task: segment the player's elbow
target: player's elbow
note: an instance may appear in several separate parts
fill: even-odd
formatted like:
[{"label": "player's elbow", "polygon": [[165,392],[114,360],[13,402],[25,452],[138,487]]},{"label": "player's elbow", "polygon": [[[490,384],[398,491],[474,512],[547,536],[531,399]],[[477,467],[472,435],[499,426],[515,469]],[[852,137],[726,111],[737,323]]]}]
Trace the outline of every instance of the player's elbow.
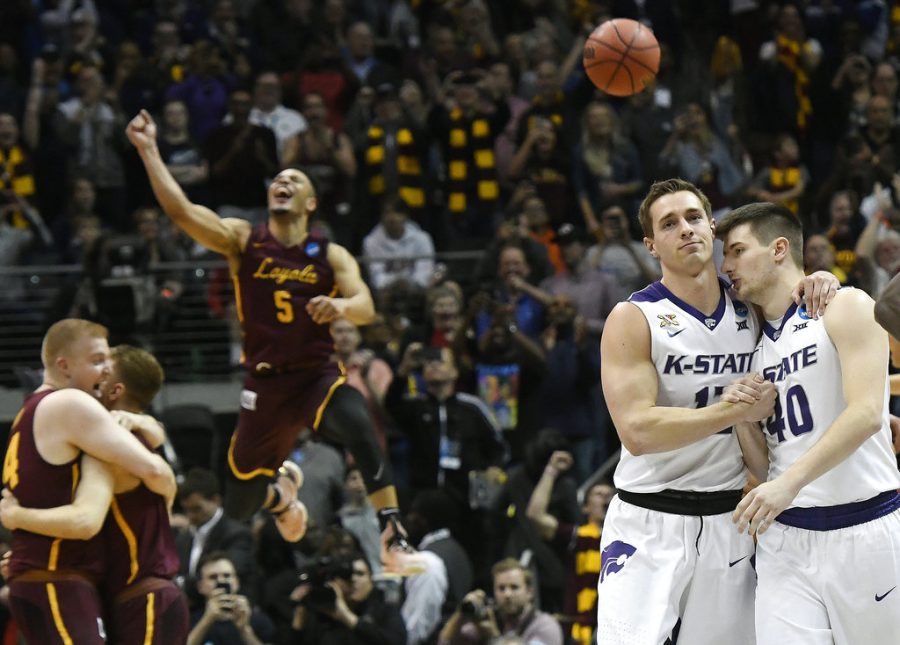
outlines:
[{"label": "player's elbow", "polygon": [[71,525],[71,532],[70,539],[84,540],[88,540],[96,536],[100,531],[103,525],[107,513],[90,510],[86,510],[77,514]]}]

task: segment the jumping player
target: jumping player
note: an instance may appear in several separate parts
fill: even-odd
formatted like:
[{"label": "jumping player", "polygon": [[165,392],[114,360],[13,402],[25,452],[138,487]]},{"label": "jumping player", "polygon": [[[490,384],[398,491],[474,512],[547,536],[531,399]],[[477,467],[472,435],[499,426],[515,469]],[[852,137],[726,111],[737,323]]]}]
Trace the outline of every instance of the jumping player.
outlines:
[{"label": "jumping player", "polygon": [[900,581],[900,476],[893,453],[889,426],[887,378],[888,350],[887,335],[874,320],[872,299],[862,291],[850,288],[839,291],[822,318],[816,320],[791,300],[790,286],[803,276],[801,225],[790,211],[773,203],[754,203],[735,210],[719,224],[726,248],[723,266],[739,296],[761,306],[766,322],[753,368],[779,391],[774,413],[755,434],[762,465],[755,474],[763,482],[743,499],[733,514],[738,527],[758,536],[757,557],[756,631],[759,644],[801,643],[805,645],[866,643],[872,645],[896,643],[900,629],[900,595],[895,590]]},{"label": "jumping player", "polygon": [[246,220],[218,217],[213,211],[189,201],[160,158],[156,140],[156,125],[144,109],[128,125],[127,134],[143,162],[157,200],[172,221],[200,244],[227,257],[234,283],[237,308],[243,331],[243,362],[248,371],[241,396],[239,421],[227,455],[232,476],[226,488],[225,511],[236,519],[247,520],[261,507],[273,512],[282,537],[297,542],[305,532],[306,514],[295,495],[303,479],[298,467],[285,461],[302,426],[315,428],[323,439],[341,444],[349,450],[361,470],[383,526],[385,570],[402,574],[418,564],[398,522],[397,498],[389,465],[377,444],[363,395],[345,384],[342,368],[329,360],[334,349],[328,323],[340,317],[362,326],[375,316],[371,294],[360,276],[357,262],[344,248],[308,232],[308,219],[316,207],[316,194],[307,176],[295,169],[281,170],[268,189],[269,222],[253,227]]},{"label": "jumping player", "polygon": [[[86,477],[79,482],[79,487],[88,486],[93,493],[89,496],[76,494],[73,504],[49,509],[21,508],[14,496],[6,495],[0,506],[0,517],[9,518],[19,527],[33,532],[56,536],[78,521],[79,517],[106,517],[102,533],[106,552],[106,570],[101,587],[109,617],[109,642],[124,645],[138,643],[166,645],[183,642],[187,639],[189,620],[187,604],[183,593],[172,580],[178,569],[178,558],[169,521],[168,501],[150,490],[119,466],[109,466],[113,476],[94,482]],[[156,359],[144,350],[122,344],[112,350],[110,375],[101,388],[101,400],[121,425],[129,427],[149,450],[158,448],[165,440],[164,430],[152,418],[143,414],[163,383],[163,371]]]},{"label": "jumping player", "polygon": [[[3,484],[23,505],[37,509],[63,506],[78,498],[95,496],[109,505],[111,490],[109,469],[99,461],[119,464],[151,490],[169,500],[175,496],[175,478],[164,459],[147,451],[135,437],[123,430],[97,400],[97,393],[109,374],[107,332],[104,327],[84,320],[66,319],[52,325],[44,339],[41,355],[45,370],[44,384],[28,397],[13,423],[4,458]],[[55,531],[55,538],[24,530],[4,516],[4,523],[13,531],[12,554],[9,564],[10,608],[28,643],[83,643],[88,645],[105,642],[101,600],[94,583],[104,574],[104,551],[98,534],[106,512],[77,516]]]},{"label": "jumping player", "polygon": [[[660,260],[664,277],[616,306],[607,320],[602,340],[602,379],[605,397],[624,448],[614,477],[618,493],[609,506],[601,539],[602,568],[598,585],[598,642],[611,645],[657,645],[674,641],[680,625],[679,641],[698,645],[753,644],[753,540],[734,531],[729,516],[739,501],[746,478],[739,441],[731,426],[745,419],[764,419],[773,409],[774,387],[760,386],[760,395],[733,403],[717,400],[725,387],[749,371],[760,328],[753,310],[733,298],[718,276],[713,259],[714,224],[708,198],[690,182],[674,179],[654,184],[640,207],[639,217],[649,252]],[[837,280],[819,277],[802,285],[816,297],[816,309],[829,298]]]}]

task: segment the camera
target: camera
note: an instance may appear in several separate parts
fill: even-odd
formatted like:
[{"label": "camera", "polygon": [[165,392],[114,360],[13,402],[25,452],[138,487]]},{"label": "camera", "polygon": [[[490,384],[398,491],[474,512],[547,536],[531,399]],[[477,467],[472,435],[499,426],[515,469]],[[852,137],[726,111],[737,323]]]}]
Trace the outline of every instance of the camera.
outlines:
[{"label": "camera", "polygon": [[227,580],[218,581],[215,586],[216,589],[222,589],[224,592],[224,594],[229,594],[229,595],[233,593],[233,589],[231,581]]},{"label": "camera", "polygon": [[301,584],[309,584],[312,589],[300,603],[313,608],[321,608],[330,609],[334,607],[337,599],[334,591],[326,583],[336,579],[351,580],[353,571],[352,561],[344,559],[325,556],[318,558],[298,572],[298,579]]},{"label": "camera", "polygon": [[492,605],[492,599],[486,598],[483,604],[476,603],[469,600],[463,600],[460,606],[460,612],[463,619],[478,622],[484,620],[488,615],[488,610]]}]

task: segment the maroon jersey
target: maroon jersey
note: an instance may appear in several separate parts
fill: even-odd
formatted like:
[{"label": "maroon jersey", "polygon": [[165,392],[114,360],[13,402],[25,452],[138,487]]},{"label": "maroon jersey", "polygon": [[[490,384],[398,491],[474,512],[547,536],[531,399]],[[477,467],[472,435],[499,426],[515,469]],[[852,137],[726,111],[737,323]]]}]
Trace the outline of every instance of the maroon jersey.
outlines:
[{"label": "maroon jersey", "polygon": [[[107,572],[104,582],[104,592],[111,600],[128,585],[148,576],[170,579],[178,572],[179,561],[164,497],[153,493],[142,482],[135,489],[115,495],[102,531],[107,549]],[[140,436],[136,435],[142,442],[146,444]]]},{"label": "maroon jersey", "polygon": [[243,331],[243,364],[253,369],[261,364],[288,371],[321,365],[328,362],[333,351],[333,342],[328,325],[315,324],[306,311],[306,305],[312,298],[322,295],[333,297],[337,295],[333,269],[327,260],[328,240],[311,233],[299,246],[283,247],[271,234],[266,223],[254,228],[242,254],[240,267],[234,280],[236,304]]},{"label": "maroon jersey", "polygon": [[[78,482],[80,457],[61,465],[48,464],[39,454],[35,442],[33,425],[35,412],[41,401],[55,390],[49,389],[30,394],[13,422],[4,461],[3,484],[15,495],[22,506],[34,508],[51,508],[72,503]],[[102,574],[104,566],[102,542],[99,535],[89,540],[67,540],[39,535],[22,530],[13,530],[12,535],[12,556],[10,562],[10,578],[29,570],[78,571],[94,577]]]}]

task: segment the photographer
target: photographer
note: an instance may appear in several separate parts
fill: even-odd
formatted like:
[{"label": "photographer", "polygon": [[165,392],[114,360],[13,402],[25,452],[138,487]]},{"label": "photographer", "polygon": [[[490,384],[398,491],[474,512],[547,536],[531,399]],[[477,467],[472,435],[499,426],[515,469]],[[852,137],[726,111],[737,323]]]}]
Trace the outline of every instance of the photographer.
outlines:
[{"label": "photographer", "polygon": [[211,553],[203,558],[198,567],[199,577],[196,588],[206,601],[203,611],[195,612],[191,618],[192,628],[188,636],[187,645],[261,645],[271,640],[274,630],[271,620],[258,610],[252,608],[246,596],[239,594],[240,583],[233,564],[226,554],[220,551]]},{"label": "photographer", "polygon": [[296,603],[292,624],[293,639],[287,642],[298,645],[308,644],[325,645],[393,645],[406,643],[406,632],[399,608],[386,603],[380,590],[374,588],[369,564],[361,553],[356,553],[341,561],[319,560],[301,579],[306,578],[291,594],[290,599]]},{"label": "photographer", "polygon": [[475,590],[466,595],[442,630],[438,641],[438,645],[469,645],[486,644],[502,636],[519,636],[530,645],[563,645],[563,633],[559,624],[552,616],[536,609],[534,605],[534,592],[531,572],[514,559],[508,557],[492,566],[493,588],[493,603],[483,590]]}]

